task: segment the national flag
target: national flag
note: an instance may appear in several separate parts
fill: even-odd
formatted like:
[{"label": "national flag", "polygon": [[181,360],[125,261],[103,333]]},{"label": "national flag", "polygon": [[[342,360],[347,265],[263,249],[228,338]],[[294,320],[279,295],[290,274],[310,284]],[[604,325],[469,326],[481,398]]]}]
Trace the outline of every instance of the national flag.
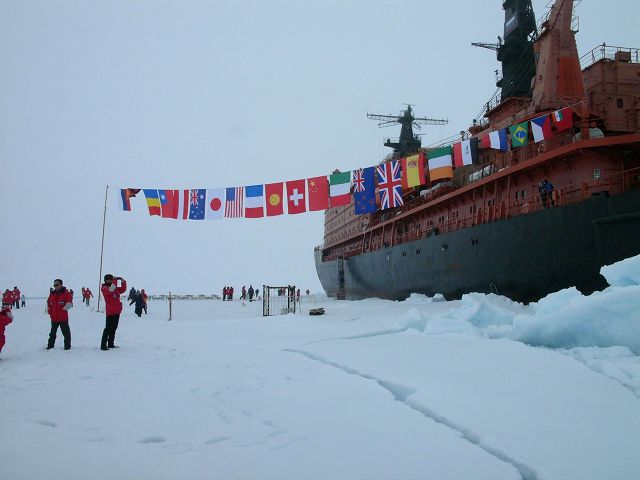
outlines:
[{"label": "national flag", "polygon": [[273,216],[282,215],[284,212],[283,204],[284,206],[283,197],[283,182],[277,182],[279,183],[267,184],[265,185],[266,207],[266,216]]},{"label": "national flag", "polygon": [[163,218],[170,218],[177,219],[179,215],[181,203],[182,196],[180,190],[158,190],[161,208],[161,214]]},{"label": "national flag", "polygon": [[215,188],[213,189],[207,189],[206,194],[206,198],[205,219],[220,219],[224,217],[226,193],[225,188]]},{"label": "national flag", "polygon": [[245,218],[260,218],[264,216],[264,185],[245,186]]},{"label": "national flag", "polygon": [[400,162],[397,160],[384,163],[376,167],[378,182],[379,196],[381,205],[381,209],[385,209],[392,208],[403,205],[401,181]]},{"label": "national flag", "polygon": [[351,201],[351,171],[345,172],[337,172],[330,175],[329,184],[330,207],[335,207],[349,205]]},{"label": "national flag", "polygon": [[184,202],[183,207],[183,219],[196,220],[201,220],[205,218],[206,198],[206,189],[189,189],[183,191]]},{"label": "national flag", "polygon": [[401,159],[402,173],[402,187],[405,189],[425,184],[424,155],[425,153],[421,152],[418,154]]},{"label": "national flag", "polygon": [[120,189],[121,197],[121,202],[119,205],[121,210],[126,211],[131,211],[131,206],[130,199],[136,196],[140,191],[140,189],[135,189],[128,188],[124,189]]},{"label": "national flag", "polygon": [[329,190],[327,176],[316,177],[307,179],[308,202],[309,206],[309,211],[325,210],[329,208]]},{"label": "national flag", "polygon": [[226,197],[224,217],[229,218],[238,218],[243,217],[243,213],[244,187],[230,187],[226,189]]},{"label": "national flag", "polygon": [[573,118],[572,111],[571,107],[567,107],[560,110],[554,111],[551,115],[553,119],[555,125],[558,132],[566,130],[573,126]]},{"label": "national flag", "polygon": [[154,215],[161,216],[161,206],[158,191],[153,189],[143,189],[149,211],[150,216],[156,216]]},{"label": "national flag", "polygon": [[304,213],[306,210],[306,200],[305,179],[300,180],[290,181],[286,182],[288,206],[288,214],[295,214]]},{"label": "national flag", "polygon": [[454,144],[453,149],[454,166],[457,168],[473,164],[478,163],[478,138],[471,138]]},{"label": "national flag", "polygon": [[551,138],[552,134],[550,117],[547,115],[543,115],[545,116],[538,117],[531,120],[531,127],[533,135],[534,142],[539,142],[543,140]]},{"label": "national flag", "polygon": [[480,148],[489,148],[504,151],[508,151],[507,133],[506,129],[504,128],[499,130],[491,132],[488,134],[482,136],[480,142]]},{"label": "national flag", "polygon": [[509,127],[511,135],[512,145],[515,148],[525,146],[528,144],[528,122],[525,121]]},{"label": "national flag", "polygon": [[353,170],[352,181],[354,188],[353,196],[355,207],[355,214],[363,214],[375,212],[377,208],[375,197],[374,167],[366,167],[368,168]]},{"label": "national flag", "polygon": [[453,177],[452,152],[452,146],[446,146],[427,152],[430,180],[448,179]]}]

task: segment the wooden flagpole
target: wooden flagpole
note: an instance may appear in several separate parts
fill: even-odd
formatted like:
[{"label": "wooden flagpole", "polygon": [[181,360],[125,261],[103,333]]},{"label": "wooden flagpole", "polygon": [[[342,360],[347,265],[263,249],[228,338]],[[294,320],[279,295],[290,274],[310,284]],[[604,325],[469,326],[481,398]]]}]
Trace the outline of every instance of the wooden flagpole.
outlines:
[{"label": "wooden flagpole", "polygon": [[99,282],[98,284],[97,295],[98,301],[97,306],[97,310],[99,313],[101,290],[102,278],[103,256],[104,244],[104,240],[106,220],[107,205],[108,189],[108,184],[105,191],[105,198],[103,218],[102,237],[101,247],[100,262]]}]

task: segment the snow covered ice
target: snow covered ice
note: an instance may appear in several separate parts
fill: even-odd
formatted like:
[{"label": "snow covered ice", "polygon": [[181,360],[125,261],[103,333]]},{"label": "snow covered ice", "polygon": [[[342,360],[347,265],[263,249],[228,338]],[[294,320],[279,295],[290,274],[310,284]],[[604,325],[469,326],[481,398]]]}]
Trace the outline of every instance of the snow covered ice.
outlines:
[{"label": "snow covered ice", "polygon": [[355,302],[324,300],[325,316],[292,315],[263,318],[260,303],[209,301],[174,302],[171,323],[166,302],[150,302],[149,315],[138,318],[126,307],[115,339],[120,348],[106,352],[98,350],[105,315],[90,311],[78,300],[71,312],[72,350],[65,352],[59,337],[55,350],[44,351],[49,328],[42,301],[32,300],[26,309],[15,310],[15,321],[6,329],[7,343],[0,357],[0,476],[4,479],[323,479],[634,479],[640,470],[640,256],[602,269],[612,287],[585,298],[574,289],[563,290],[527,307],[495,295],[471,294],[451,303],[416,295],[401,303],[374,299]]}]

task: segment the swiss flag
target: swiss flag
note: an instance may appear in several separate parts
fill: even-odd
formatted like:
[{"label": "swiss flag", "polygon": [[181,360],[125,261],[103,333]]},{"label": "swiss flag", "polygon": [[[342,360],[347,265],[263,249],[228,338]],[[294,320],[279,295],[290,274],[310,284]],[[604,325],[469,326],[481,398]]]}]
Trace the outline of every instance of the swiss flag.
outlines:
[{"label": "swiss flag", "polygon": [[305,179],[290,181],[286,182],[287,195],[288,211],[289,214],[297,214],[306,212],[306,202],[305,198],[306,194],[305,183]]},{"label": "swiss flag", "polygon": [[325,210],[329,208],[329,194],[327,176],[325,176],[310,178],[307,179],[309,210],[312,211]]},{"label": "swiss flag", "polygon": [[275,216],[284,214],[283,201],[283,182],[279,182],[277,183],[269,184],[265,184],[266,212],[266,216]]}]

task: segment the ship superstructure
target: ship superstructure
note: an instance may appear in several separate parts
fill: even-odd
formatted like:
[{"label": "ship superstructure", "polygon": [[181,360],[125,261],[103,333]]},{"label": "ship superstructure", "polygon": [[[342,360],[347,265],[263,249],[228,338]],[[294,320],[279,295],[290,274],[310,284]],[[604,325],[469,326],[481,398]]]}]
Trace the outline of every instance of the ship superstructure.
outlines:
[{"label": "ship superstructure", "polygon": [[[342,298],[376,297],[402,299],[414,292],[455,298],[470,291],[499,293],[524,302],[534,301],[555,290],[575,286],[586,294],[607,286],[599,271],[602,266],[640,253],[640,97],[640,66],[637,49],[601,46],[579,58],[572,27],[573,0],[557,0],[537,30],[530,1],[505,0],[505,30],[495,49],[503,67],[501,95],[487,103],[482,117],[469,128],[468,135],[476,139],[509,126],[561,110],[571,116],[571,129],[555,129],[548,139],[507,150],[481,149],[478,163],[456,169],[454,177],[445,181],[429,181],[424,185],[404,192],[405,205],[367,215],[355,215],[353,206],[328,209],[325,214],[325,243],[315,249],[316,268],[326,293]],[[398,155],[430,151],[415,143],[408,142]],[[548,195],[540,195],[540,184],[546,181],[554,186]],[[535,60],[531,74],[524,60]]]}]

